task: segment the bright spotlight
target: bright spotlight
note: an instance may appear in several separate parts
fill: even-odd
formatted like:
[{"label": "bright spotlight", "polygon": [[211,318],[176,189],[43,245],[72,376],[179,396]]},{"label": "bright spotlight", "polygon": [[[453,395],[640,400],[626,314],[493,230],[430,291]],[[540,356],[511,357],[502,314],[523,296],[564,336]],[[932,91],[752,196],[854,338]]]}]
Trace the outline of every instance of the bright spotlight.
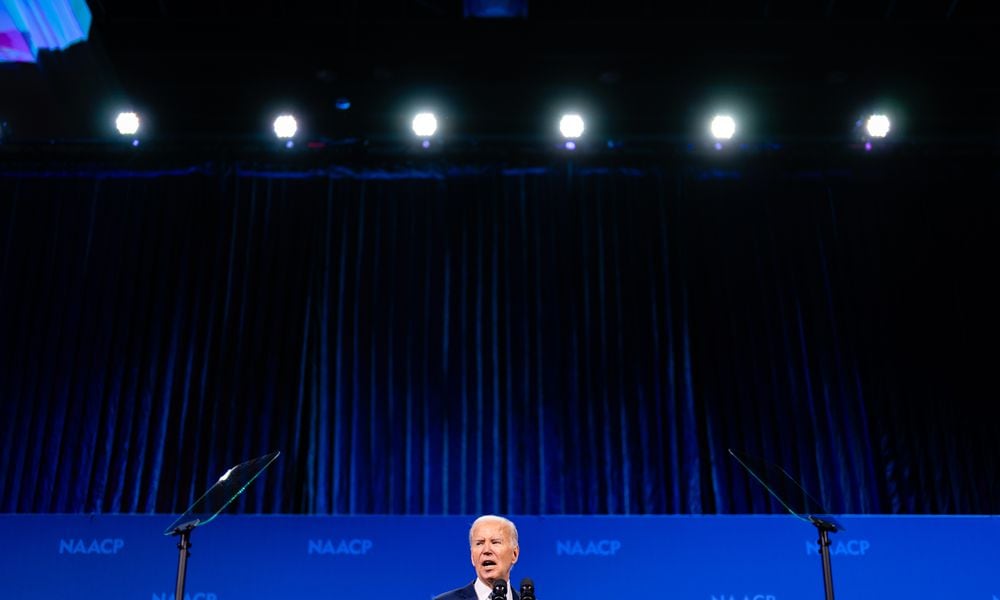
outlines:
[{"label": "bright spotlight", "polygon": [[561,117],[559,124],[559,129],[564,138],[573,139],[581,137],[585,129],[584,120],[579,114],[566,114]]},{"label": "bright spotlight", "polygon": [[890,130],[890,121],[887,115],[881,114],[873,114],[866,120],[865,128],[868,134],[874,138],[882,138],[886,137]]},{"label": "bright spotlight", "polygon": [[137,133],[140,125],[140,121],[138,115],[134,112],[120,112],[117,117],[115,123],[117,131],[122,135],[133,135]]},{"label": "bright spotlight", "polygon": [[717,115],[712,120],[710,126],[710,130],[713,137],[720,140],[729,140],[734,136],[736,129],[736,122],[730,115]]},{"label": "bright spotlight", "polygon": [[273,123],[273,129],[276,136],[280,139],[288,139],[294,137],[298,128],[296,119],[291,115],[285,114],[277,117]]},{"label": "bright spotlight", "polygon": [[421,112],[414,116],[411,126],[414,134],[420,137],[428,137],[433,136],[437,129],[437,120],[434,114],[429,112]]}]

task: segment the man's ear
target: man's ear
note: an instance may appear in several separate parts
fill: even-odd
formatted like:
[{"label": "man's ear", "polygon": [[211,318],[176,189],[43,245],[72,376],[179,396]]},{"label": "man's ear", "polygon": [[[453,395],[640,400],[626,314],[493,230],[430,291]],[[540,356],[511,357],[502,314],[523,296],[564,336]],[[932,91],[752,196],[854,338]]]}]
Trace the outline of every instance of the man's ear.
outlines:
[{"label": "man's ear", "polygon": [[513,555],[512,564],[516,563],[519,555],[519,546],[514,549]]}]

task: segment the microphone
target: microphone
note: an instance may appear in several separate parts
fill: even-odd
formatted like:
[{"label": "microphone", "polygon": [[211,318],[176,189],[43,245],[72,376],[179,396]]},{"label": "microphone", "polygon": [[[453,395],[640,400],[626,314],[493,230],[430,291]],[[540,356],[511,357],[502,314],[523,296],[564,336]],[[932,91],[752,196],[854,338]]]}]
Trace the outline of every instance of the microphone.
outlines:
[{"label": "microphone", "polygon": [[501,578],[499,578],[493,581],[493,589],[489,600],[506,600],[507,586],[507,581]]},{"label": "microphone", "polygon": [[531,578],[526,578],[521,579],[519,594],[521,600],[536,600],[535,593],[534,584]]}]

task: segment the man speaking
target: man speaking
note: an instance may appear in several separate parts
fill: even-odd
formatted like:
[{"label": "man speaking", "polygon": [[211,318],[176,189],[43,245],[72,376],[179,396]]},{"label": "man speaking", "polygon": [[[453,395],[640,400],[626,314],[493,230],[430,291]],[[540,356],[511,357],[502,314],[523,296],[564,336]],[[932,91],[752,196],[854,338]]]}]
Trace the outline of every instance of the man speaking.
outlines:
[{"label": "man speaking", "polygon": [[511,570],[519,555],[518,532],[513,522],[503,517],[492,515],[484,515],[475,520],[470,529],[469,539],[472,563],[476,573],[476,579],[468,585],[436,596],[433,600],[519,600],[519,596],[509,584]]}]

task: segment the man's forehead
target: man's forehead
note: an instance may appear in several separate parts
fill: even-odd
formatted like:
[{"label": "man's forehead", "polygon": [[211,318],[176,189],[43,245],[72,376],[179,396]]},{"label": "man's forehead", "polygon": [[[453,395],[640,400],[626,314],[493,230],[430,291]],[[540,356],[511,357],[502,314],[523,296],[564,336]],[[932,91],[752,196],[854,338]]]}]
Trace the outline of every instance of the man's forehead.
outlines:
[{"label": "man's forehead", "polygon": [[501,522],[492,522],[488,521],[477,524],[473,532],[473,538],[480,538],[488,536],[493,537],[506,537],[506,526]]}]

